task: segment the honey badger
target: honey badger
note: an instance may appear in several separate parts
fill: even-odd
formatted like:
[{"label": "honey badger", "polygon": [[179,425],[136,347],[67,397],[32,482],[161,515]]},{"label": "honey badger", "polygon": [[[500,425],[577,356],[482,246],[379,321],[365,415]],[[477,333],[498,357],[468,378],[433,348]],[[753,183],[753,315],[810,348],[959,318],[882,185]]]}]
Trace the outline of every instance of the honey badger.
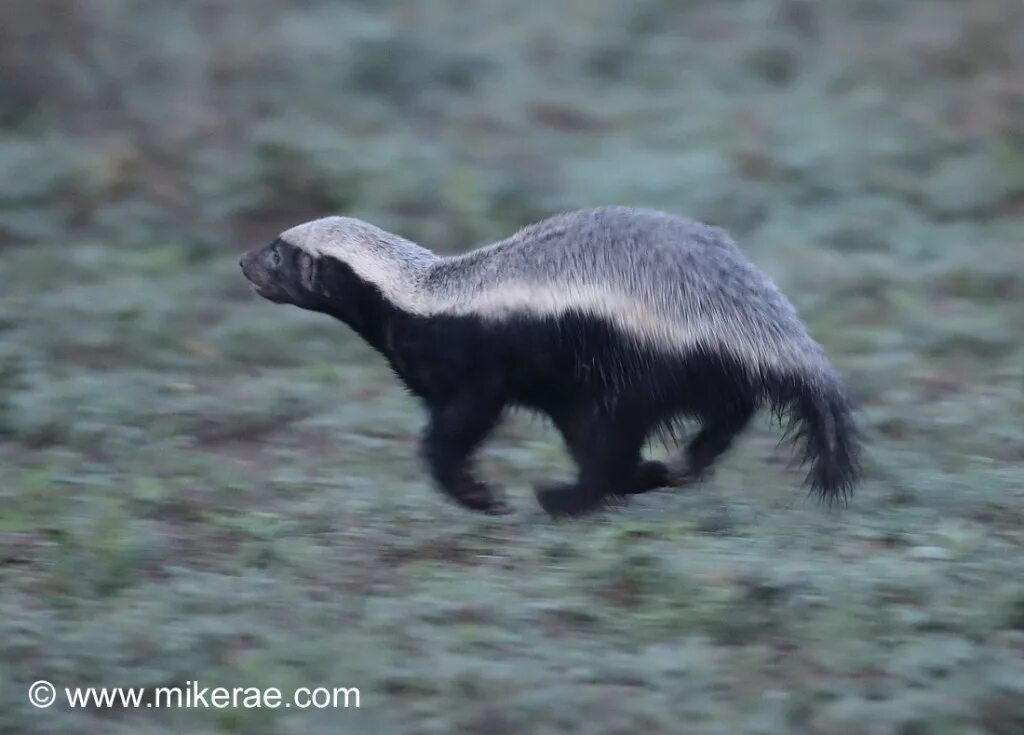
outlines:
[{"label": "honey badger", "polygon": [[[839,378],[786,299],[768,277],[749,262],[724,230],[662,212],[620,206],[558,214],[521,230],[506,240],[460,255],[445,257],[365,222],[347,217],[327,217],[294,226],[267,246],[242,255],[240,266],[258,294],[269,300],[327,314],[347,324],[387,359],[395,373],[430,411],[421,449],[437,486],[465,508],[498,514],[509,509],[499,492],[474,477],[470,458],[510,405],[546,413],[558,429],[579,469],[575,482],[543,484],[535,490],[540,505],[553,516],[578,515],[602,506],[609,500],[699,478],[727,448],[761,406],[788,417],[810,466],[807,481],[823,500],[847,499],[858,476],[858,442],[849,404]],[[696,418],[702,426],[686,447],[684,469],[674,473],[662,462],[641,459],[641,449],[651,434],[670,433],[686,418]]]}]

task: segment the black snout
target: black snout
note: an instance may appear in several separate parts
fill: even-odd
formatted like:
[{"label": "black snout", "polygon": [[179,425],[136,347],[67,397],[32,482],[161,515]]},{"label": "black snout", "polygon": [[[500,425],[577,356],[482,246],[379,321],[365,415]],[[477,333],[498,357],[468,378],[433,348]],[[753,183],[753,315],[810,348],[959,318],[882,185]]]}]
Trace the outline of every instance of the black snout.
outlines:
[{"label": "black snout", "polygon": [[260,263],[258,250],[249,250],[242,254],[239,259],[239,264],[244,276],[250,281],[257,285],[264,283],[268,280],[268,274],[265,268]]},{"label": "black snout", "polygon": [[244,276],[252,285],[256,293],[266,299],[276,303],[293,303],[285,286],[277,281],[275,275],[267,266],[263,256],[266,250],[249,250],[239,257],[239,264]]},{"label": "black snout", "polygon": [[242,254],[239,259],[239,265],[245,278],[252,283],[255,287],[265,286],[269,280],[268,275],[265,268],[261,267],[258,256],[259,252],[253,249]]}]

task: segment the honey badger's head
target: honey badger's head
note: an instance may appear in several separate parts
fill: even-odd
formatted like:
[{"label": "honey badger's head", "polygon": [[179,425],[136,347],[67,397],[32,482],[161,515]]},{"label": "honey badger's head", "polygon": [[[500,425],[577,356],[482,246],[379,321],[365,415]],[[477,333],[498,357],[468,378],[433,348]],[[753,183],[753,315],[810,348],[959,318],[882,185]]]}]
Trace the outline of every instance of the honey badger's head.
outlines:
[{"label": "honey badger's head", "polygon": [[362,287],[370,286],[393,303],[404,303],[412,297],[424,269],[438,258],[433,253],[409,241],[354,218],[332,216],[311,221],[288,229],[269,245],[245,253],[239,260],[243,273],[260,296],[276,303],[292,304],[304,309],[325,312],[344,318],[352,305],[348,303]]},{"label": "honey badger's head", "polygon": [[318,258],[279,238],[265,247],[249,251],[241,257],[240,263],[244,276],[249,280],[257,294],[275,303],[293,304],[305,309],[321,309],[328,294],[324,293]]},{"label": "honey badger's head", "polygon": [[249,251],[241,257],[240,263],[243,273],[253,286],[256,293],[272,302],[290,304],[306,309],[321,311],[329,310],[331,300],[344,299],[346,276],[351,274],[349,261],[368,248],[362,225],[358,220],[341,217],[327,217],[302,224],[285,231],[267,246]]}]

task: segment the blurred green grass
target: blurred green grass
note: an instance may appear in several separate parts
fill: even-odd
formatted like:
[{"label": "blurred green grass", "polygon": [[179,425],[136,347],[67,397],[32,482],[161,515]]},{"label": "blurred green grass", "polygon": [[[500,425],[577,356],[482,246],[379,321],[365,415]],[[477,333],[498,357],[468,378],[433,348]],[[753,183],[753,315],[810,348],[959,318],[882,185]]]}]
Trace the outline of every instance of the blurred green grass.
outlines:
[{"label": "blurred green grass", "polygon": [[[51,0],[0,7],[0,730],[11,732],[573,732],[816,733],[1018,733],[1024,726],[1024,135],[1020,6],[1012,0],[682,3],[457,3],[102,2],[69,6]],[[793,301],[855,391],[868,444],[868,475],[849,509],[826,510],[805,499],[769,424],[760,422],[705,486],[642,498],[614,515],[554,525],[533,506],[529,485],[570,468],[552,430],[515,416],[482,453],[481,472],[508,488],[520,511],[508,519],[478,518],[447,505],[425,482],[415,447],[423,416],[369,349],[337,324],[255,300],[237,273],[236,248],[270,240],[284,224],[340,209],[447,251],[479,244],[554,210],[613,202],[662,207],[727,225]],[[26,704],[27,685],[40,678],[68,685],[360,686],[361,711],[40,711]]]}]

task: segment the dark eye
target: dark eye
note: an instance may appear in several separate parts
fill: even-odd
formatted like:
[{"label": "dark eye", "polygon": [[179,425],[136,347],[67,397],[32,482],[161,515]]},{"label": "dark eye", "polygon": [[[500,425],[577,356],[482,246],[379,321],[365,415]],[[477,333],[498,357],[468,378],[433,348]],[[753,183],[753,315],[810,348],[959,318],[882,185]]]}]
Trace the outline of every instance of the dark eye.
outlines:
[{"label": "dark eye", "polygon": [[282,256],[279,249],[275,248],[269,252],[269,261],[271,268],[277,269],[281,266],[282,262]]}]

